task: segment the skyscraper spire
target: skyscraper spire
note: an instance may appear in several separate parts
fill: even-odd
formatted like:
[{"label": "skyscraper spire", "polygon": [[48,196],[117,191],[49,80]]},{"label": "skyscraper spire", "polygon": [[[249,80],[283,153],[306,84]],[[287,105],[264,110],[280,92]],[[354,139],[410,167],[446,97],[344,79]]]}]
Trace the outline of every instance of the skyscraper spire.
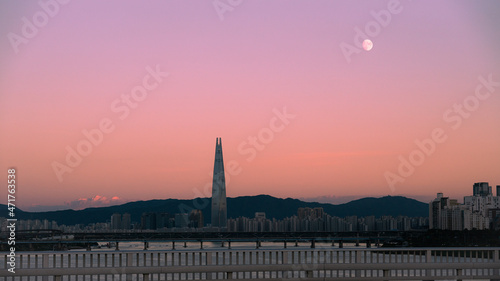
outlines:
[{"label": "skyscraper spire", "polygon": [[225,180],[223,159],[222,148],[222,143],[221,138],[217,138],[216,141],[215,157],[214,166],[213,182],[212,191],[212,217],[211,215],[212,221],[211,223],[213,227],[223,228],[227,228],[227,216],[226,193],[226,189]]}]

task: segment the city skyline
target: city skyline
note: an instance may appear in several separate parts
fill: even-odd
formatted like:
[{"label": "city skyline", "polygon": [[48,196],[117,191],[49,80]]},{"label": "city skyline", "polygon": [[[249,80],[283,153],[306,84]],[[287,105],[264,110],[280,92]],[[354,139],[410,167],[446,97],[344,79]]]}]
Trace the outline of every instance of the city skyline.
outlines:
[{"label": "city skyline", "polygon": [[[496,191],[493,195],[493,187],[487,182],[477,182],[472,185],[472,195],[464,196],[464,202],[460,203],[457,199],[451,199],[438,192],[436,197],[429,204],[406,198],[387,197],[371,200],[367,198],[355,208],[349,208],[345,206],[343,211],[339,209],[335,211],[327,204],[301,202],[295,214],[289,212],[295,208],[286,208],[288,215],[279,214],[270,206],[283,204],[285,200],[268,196],[264,199],[253,198],[255,204],[247,205],[253,207],[254,216],[248,216],[246,209],[247,204],[232,204],[233,214],[227,217],[224,209],[224,222],[220,217],[220,210],[216,208],[220,203],[214,204],[208,208],[202,206],[193,201],[194,208],[185,203],[171,203],[170,207],[144,211],[138,214],[137,203],[127,206],[133,215],[120,205],[121,213],[112,210],[111,220],[102,221],[102,216],[98,221],[90,222],[73,221],[73,227],[61,212],[57,217],[51,216],[52,222],[46,218],[41,221],[40,216],[30,219],[21,219],[22,229],[39,229],[48,225],[54,225],[62,230],[86,230],[90,231],[103,230],[127,230],[134,229],[153,230],[170,229],[174,231],[185,228],[197,228],[204,231],[213,231],[214,227],[230,231],[345,231],[402,230],[408,230],[412,228],[449,229],[453,230],[474,229],[498,229],[500,221],[497,214],[500,210],[500,185],[496,185]],[[221,140],[217,138],[216,147],[216,157],[214,175],[214,180],[220,180],[217,165],[221,163]],[[391,210],[380,200],[391,200],[393,205],[402,205]],[[204,223],[203,212],[212,213],[212,220]],[[421,210],[424,205],[429,211],[429,218],[423,218]],[[216,200],[220,193],[219,186],[215,186],[214,196]],[[260,200],[275,200],[274,204],[266,203],[259,205]],[[287,201],[290,205],[297,202],[293,201]],[[248,197],[243,197],[239,200],[248,200]],[[196,209],[196,206],[204,208],[204,210]],[[67,222],[59,226],[61,220]],[[377,224],[375,219],[382,219]],[[76,216],[73,211],[70,216]],[[239,210],[233,206],[240,206]],[[363,207],[367,210],[360,211]],[[246,215],[242,216],[242,210]]]},{"label": "city skyline", "polygon": [[[7,168],[16,167],[18,184],[16,206],[26,210],[38,206],[64,206],[79,208],[161,198],[211,198],[213,167],[213,137],[224,137],[227,197],[264,194],[282,198],[354,198],[402,195],[428,203],[438,191],[456,199],[465,196],[475,182],[500,183],[500,134],[497,121],[500,117],[500,38],[498,34],[500,3],[496,1],[320,1],[247,1],[224,11],[211,2],[195,3],[172,1],[140,3],[126,1],[92,2],[44,0],[0,3],[0,133],[0,181],[7,180]],[[357,45],[363,39],[371,39],[369,51]]]}]

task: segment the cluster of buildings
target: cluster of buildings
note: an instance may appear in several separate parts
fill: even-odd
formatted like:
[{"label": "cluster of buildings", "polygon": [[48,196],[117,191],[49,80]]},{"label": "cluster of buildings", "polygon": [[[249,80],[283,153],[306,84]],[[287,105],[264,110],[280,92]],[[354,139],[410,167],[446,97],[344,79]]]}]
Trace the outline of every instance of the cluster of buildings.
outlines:
[{"label": "cluster of buildings", "polygon": [[[127,229],[156,230],[170,229],[175,228],[175,229],[194,228],[203,228],[204,220],[202,211],[196,209],[188,213],[177,213],[173,215],[166,213],[157,213],[153,212],[143,213],[141,217],[140,224],[132,225],[129,219],[126,224],[122,219],[122,224],[113,224],[113,218],[117,217],[116,221],[119,221],[120,214],[113,214],[111,219],[112,221],[111,228],[112,230]],[[128,214],[122,214],[123,217]]]},{"label": "cluster of buildings", "polygon": [[[393,230],[404,231],[415,229],[426,229],[429,224],[429,219],[425,217],[412,217],[400,216],[396,217],[384,216],[378,218],[374,216],[360,217],[355,216],[337,217],[325,213],[322,208],[299,208],[296,215],[279,220],[273,218],[269,220],[264,212],[256,212],[254,218],[241,217],[227,220],[227,231],[238,232],[298,232],[305,231],[312,232],[316,231],[337,232],[382,231],[389,231]],[[120,232],[129,231],[214,231],[213,227],[204,226],[203,214],[201,210],[193,210],[189,213],[180,213],[171,215],[167,213],[142,213],[140,223],[131,221],[131,217],[129,213],[120,214],[116,213],[111,216],[110,221],[85,225],[78,224],[69,226],[63,225],[58,225],[56,221],[40,220],[19,220],[19,230],[57,229],[66,232],[103,232],[116,231]]]},{"label": "cluster of buildings", "polygon": [[297,215],[280,220],[274,219],[267,219],[265,213],[261,212],[256,212],[254,218],[241,217],[228,220],[228,231],[237,232],[316,232],[320,231],[329,232],[346,232],[369,231],[387,231],[396,230],[403,231],[427,228],[429,222],[427,217],[416,217],[412,218],[404,216],[393,217],[391,216],[384,216],[377,218],[375,216],[359,217],[355,216],[339,217],[330,215],[325,213],[322,208],[298,208]]},{"label": "cluster of buildings", "polygon": [[[103,232],[116,231],[120,232],[125,231],[153,231],[157,230],[166,231],[173,231],[200,230],[204,227],[203,222],[203,214],[201,210],[193,210],[189,213],[182,213],[171,215],[167,213],[143,213],[141,217],[140,223],[131,221],[131,215],[128,213],[120,214],[116,213],[112,215],[110,221],[99,223],[68,225],[58,225],[57,221],[41,220],[19,220],[17,224],[19,230],[60,230],[67,233],[80,232]],[[8,225],[8,221],[4,218],[0,218],[0,222],[3,230]]]},{"label": "cluster of buildings", "polygon": [[204,224],[203,211],[194,209],[189,213],[177,213],[173,215],[166,213],[159,213],[151,212],[143,213],[139,224],[136,223],[132,224],[130,214],[127,213],[123,214],[116,213],[111,216],[111,221],[109,227],[110,230],[156,230],[175,229],[198,228],[203,228]]},{"label": "cluster of buildings", "polygon": [[[56,221],[42,220],[36,219],[32,220],[31,219],[27,220],[17,220],[17,230],[21,231],[34,230],[59,230],[67,233],[82,232],[102,232],[110,230],[110,223],[94,223],[86,225],[81,224],[71,225],[59,225]],[[9,223],[6,218],[0,218],[1,226],[3,230]]]},{"label": "cluster of buildings", "polygon": [[486,182],[479,182],[473,184],[473,196],[464,196],[464,204],[459,204],[457,199],[452,199],[443,196],[443,193],[438,193],[436,198],[429,203],[429,229],[456,230],[470,230],[475,229],[479,230],[488,229],[500,230],[500,185],[496,185],[496,196],[493,196],[492,187]]},{"label": "cluster of buildings", "polygon": [[[43,229],[58,229],[59,227],[56,221],[50,221],[46,219],[44,220],[19,220],[17,223],[17,229],[20,230],[24,230]],[[7,221],[5,220],[4,224],[7,225]],[[4,229],[3,226],[2,224],[2,229]]]}]

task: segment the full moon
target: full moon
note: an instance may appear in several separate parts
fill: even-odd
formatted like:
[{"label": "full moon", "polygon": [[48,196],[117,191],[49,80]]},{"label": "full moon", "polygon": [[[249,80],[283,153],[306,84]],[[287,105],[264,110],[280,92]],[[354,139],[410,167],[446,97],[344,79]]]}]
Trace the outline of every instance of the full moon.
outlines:
[{"label": "full moon", "polygon": [[370,39],[366,39],[364,40],[362,45],[364,50],[369,51],[373,48],[373,43]]}]

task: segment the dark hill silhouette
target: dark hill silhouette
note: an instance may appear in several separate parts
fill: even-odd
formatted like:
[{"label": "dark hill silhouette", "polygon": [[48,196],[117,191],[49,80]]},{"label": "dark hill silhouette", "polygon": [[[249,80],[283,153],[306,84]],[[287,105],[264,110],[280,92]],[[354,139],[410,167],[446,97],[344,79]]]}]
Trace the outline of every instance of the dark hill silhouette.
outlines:
[{"label": "dark hill silhouette", "polygon": [[[265,212],[267,218],[281,219],[296,215],[298,207],[322,207],[329,215],[342,217],[354,215],[361,217],[373,215],[377,217],[388,215],[395,217],[400,215],[412,217],[428,217],[428,204],[412,199],[400,196],[387,196],[379,198],[364,198],[346,203],[337,205],[325,203],[307,202],[290,198],[285,199],[273,197],[268,195],[258,195],[256,196],[245,196],[227,199],[228,211],[228,217],[236,218],[241,216],[253,218],[256,212]],[[140,222],[141,215],[146,212],[167,213],[171,214],[188,212],[192,209],[202,209],[205,219],[205,223],[210,223],[210,198],[197,198],[193,200],[166,199],[130,202],[125,204],[107,207],[89,208],[82,210],[64,210],[45,212],[25,212],[19,209],[15,211],[17,219],[45,219],[67,225],[96,223],[109,221],[112,213],[129,213],[133,222]],[[0,205],[2,212],[0,216],[7,217],[7,206]]]}]

